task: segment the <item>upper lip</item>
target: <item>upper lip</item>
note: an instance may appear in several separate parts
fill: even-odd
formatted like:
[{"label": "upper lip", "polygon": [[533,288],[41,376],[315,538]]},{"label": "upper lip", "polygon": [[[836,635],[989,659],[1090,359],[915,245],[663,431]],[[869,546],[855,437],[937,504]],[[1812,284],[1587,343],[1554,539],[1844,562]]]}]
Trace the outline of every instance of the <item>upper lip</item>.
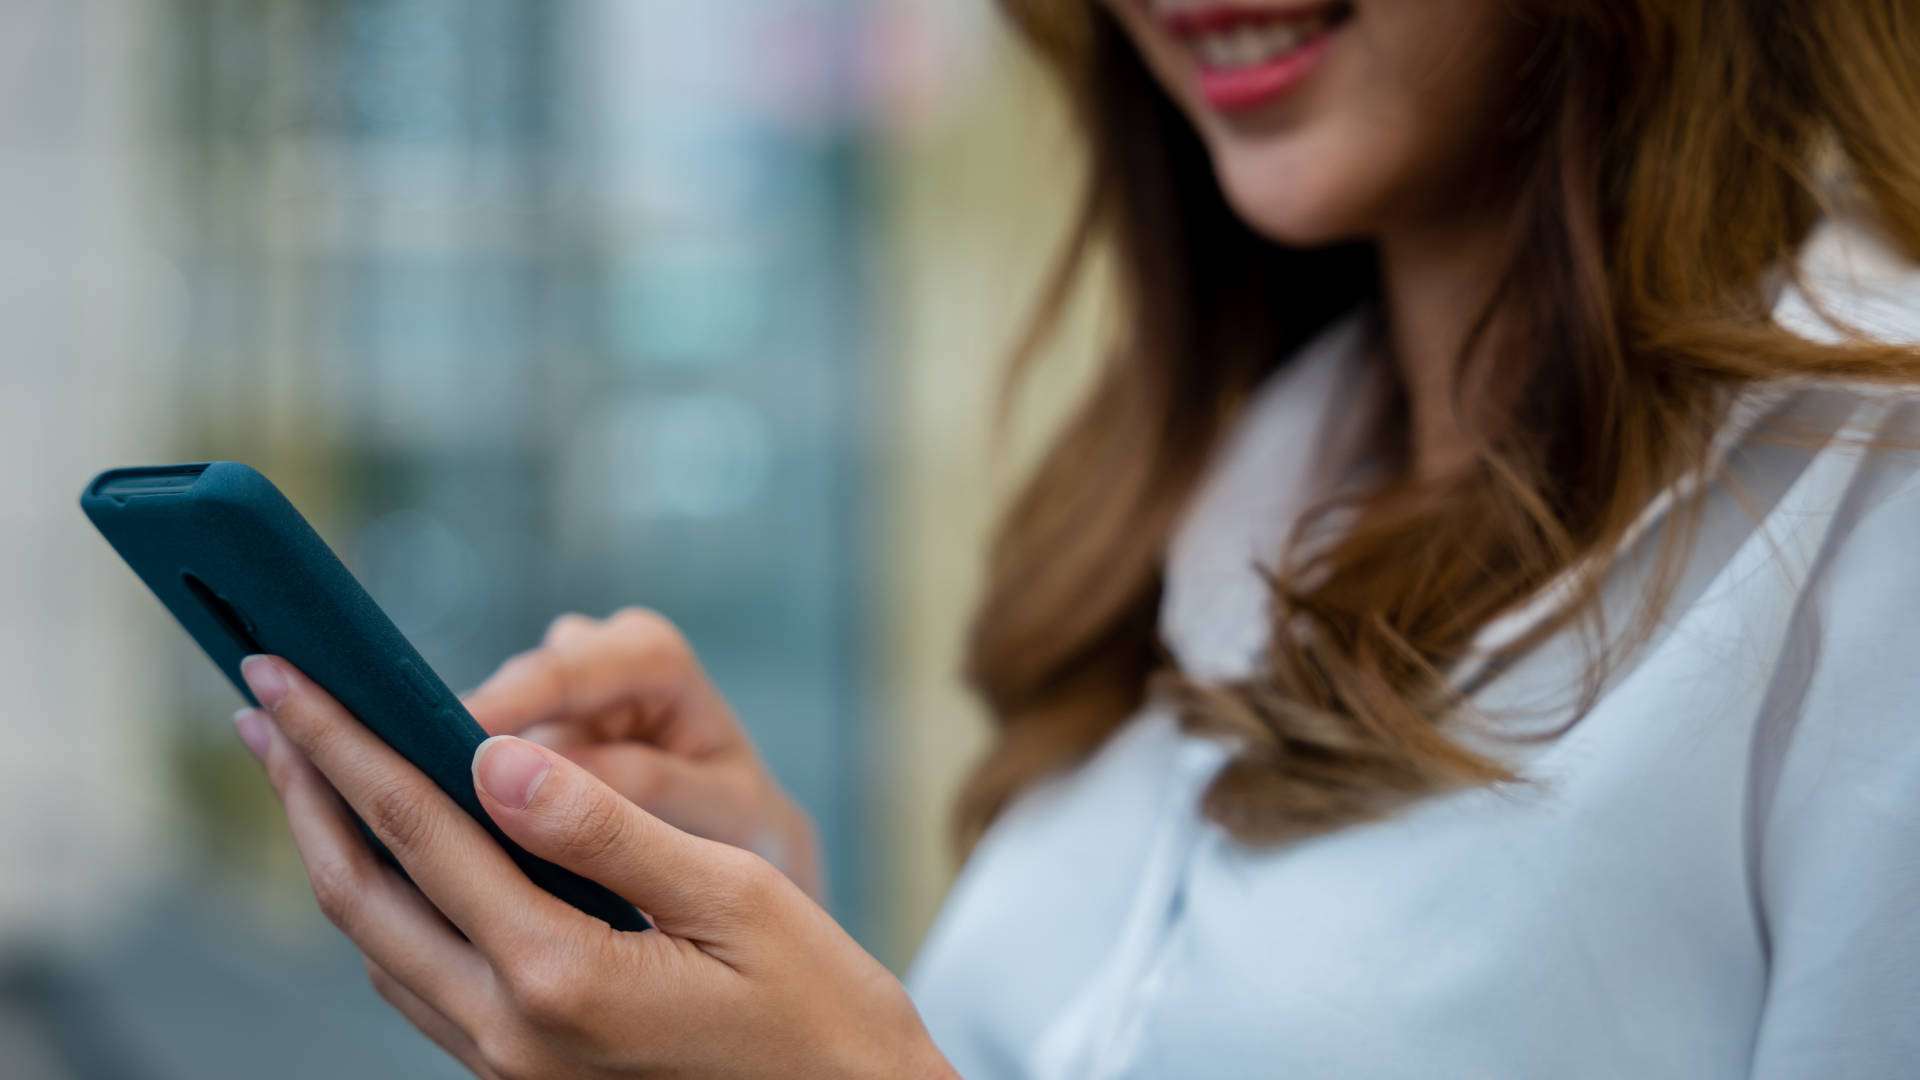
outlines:
[{"label": "upper lip", "polygon": [[1154,15],[1169,32],[1182,36],[1190,36],[1207,32],[1225,30],[1246,22],[1306,21],[1332,14],[1341,6],[1339,0],[1329,0],[1325,2],[1279,6],[1220,3],[1196,3],[1179,0],[1154,0]]}]

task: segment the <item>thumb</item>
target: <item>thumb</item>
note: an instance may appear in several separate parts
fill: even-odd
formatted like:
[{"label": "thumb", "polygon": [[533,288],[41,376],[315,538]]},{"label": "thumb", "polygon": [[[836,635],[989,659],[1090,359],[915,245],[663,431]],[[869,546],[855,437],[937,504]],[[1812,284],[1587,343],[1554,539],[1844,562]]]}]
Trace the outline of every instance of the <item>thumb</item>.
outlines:
[{"label": "thumb", "polygon": [[520,738],[496,735],[480,745],[473,760],[473,773],[482,804],[504,833],[532,854],[605,885],[668,927],[697,920],[723,886],[730,864],[727,847],[689,835],[652,816],[559,753]]}]

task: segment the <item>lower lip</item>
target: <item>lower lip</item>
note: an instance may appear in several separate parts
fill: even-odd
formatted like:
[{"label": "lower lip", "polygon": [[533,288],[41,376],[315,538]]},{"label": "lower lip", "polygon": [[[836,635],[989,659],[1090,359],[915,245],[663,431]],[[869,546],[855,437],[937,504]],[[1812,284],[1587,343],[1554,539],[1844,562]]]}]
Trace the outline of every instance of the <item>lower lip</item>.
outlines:
[{"label": "lower lip", "polygon": [[1199,75],[1199,85],[1202,96],[1213,108],[1223,111],[1243,111],[1259,107],[1279,99],[1304,83],[1321,64],[1339,28],[1330,28],[1300,48],[1258,66],[1227,70],[1201,68]]}]

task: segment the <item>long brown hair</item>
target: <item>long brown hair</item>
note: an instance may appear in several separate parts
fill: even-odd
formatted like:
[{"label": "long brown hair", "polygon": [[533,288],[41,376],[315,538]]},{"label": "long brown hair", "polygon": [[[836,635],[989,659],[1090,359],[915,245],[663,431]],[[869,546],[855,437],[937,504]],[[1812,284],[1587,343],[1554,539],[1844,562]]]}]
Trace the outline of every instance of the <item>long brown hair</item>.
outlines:
[{"label": "long brown hair", "polygon": [[[1920,18],[1905,0],[1565,0],[1524,10],[1531,48],[1510,99],[1521,103],[1502,134],[1517,160],[1507,269],[1458,371],[1462,389],[1494,366],[1522,392],[1468,469],[1440,485],[1399,477],[1307,514],[1294,536],[1345,505],[1338,540],[1272,575],[1271,645],[1256,677],[1222,686],[1166,677],[1189,728],[1232,736],[1238,750],[1205,795],[1205,812],[1247,842],[1273,841],[1376,817],[1423,794],[1510,778],[1503,764],[1465,747],[1446,730],[1467,700],[1448,675],[1483,626],[1592,554],[1613,550],[1652,497],[1704,458],[1732,387],[1785,375],[1920,382],[1920,353],[1861,339],[1819,345],[1771,322],[1773,288],[1832,197],[1822,160],[1847,162],[1859,202],[1905,255],[1920,258]],[[1312,335],[1373,297],[1377,270],[1366,246],[1293,251],[1258,238],[1227,206],[1199,141],[1101,3],[1001,0],[1030,43],[1062,79],[1091,159],[1083,208],[1015,370],[1024,369],[1090,252],[1106,244],[1117,257],[1126,320],[1106,367],[1003,516],[969,646],[968,677],[996,718],[997,740],[962,792],[958,825],[969,843],[1019,790],[1091,753],[1142,703],[1166,660],[1155,631],[1168,540],[1218,442],[1251,390]],[[1575,716],[1591,705],[1618,650],[1653,625],[1689,541],[1697,505],[1674,507],[1641,615],[1630,634],[1592,657]],[[1576,621],[1597,634],[1599,575],[1577,575],[1566,605],[1493,656],[1494,670]]]}]

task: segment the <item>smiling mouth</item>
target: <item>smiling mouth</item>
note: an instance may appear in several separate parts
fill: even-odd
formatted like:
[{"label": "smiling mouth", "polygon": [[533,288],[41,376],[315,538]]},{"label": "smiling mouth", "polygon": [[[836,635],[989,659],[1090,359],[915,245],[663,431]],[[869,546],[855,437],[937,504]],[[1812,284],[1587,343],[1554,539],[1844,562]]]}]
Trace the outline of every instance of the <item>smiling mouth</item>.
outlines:
[{"label": "smiling mouth", "polygon": [[1163,0],[1155,4],[1155,16],[1167,32],[1187,46],[1196,63],[1202,95],[1218,109],[1236,110],[1268,103],[1303,82],[1317,65],[1335,33],[1354,14],[1352,0],[1337,0],[1309,5],[1294,4],[1284,8],[1243,6],[1208,0]]}]

